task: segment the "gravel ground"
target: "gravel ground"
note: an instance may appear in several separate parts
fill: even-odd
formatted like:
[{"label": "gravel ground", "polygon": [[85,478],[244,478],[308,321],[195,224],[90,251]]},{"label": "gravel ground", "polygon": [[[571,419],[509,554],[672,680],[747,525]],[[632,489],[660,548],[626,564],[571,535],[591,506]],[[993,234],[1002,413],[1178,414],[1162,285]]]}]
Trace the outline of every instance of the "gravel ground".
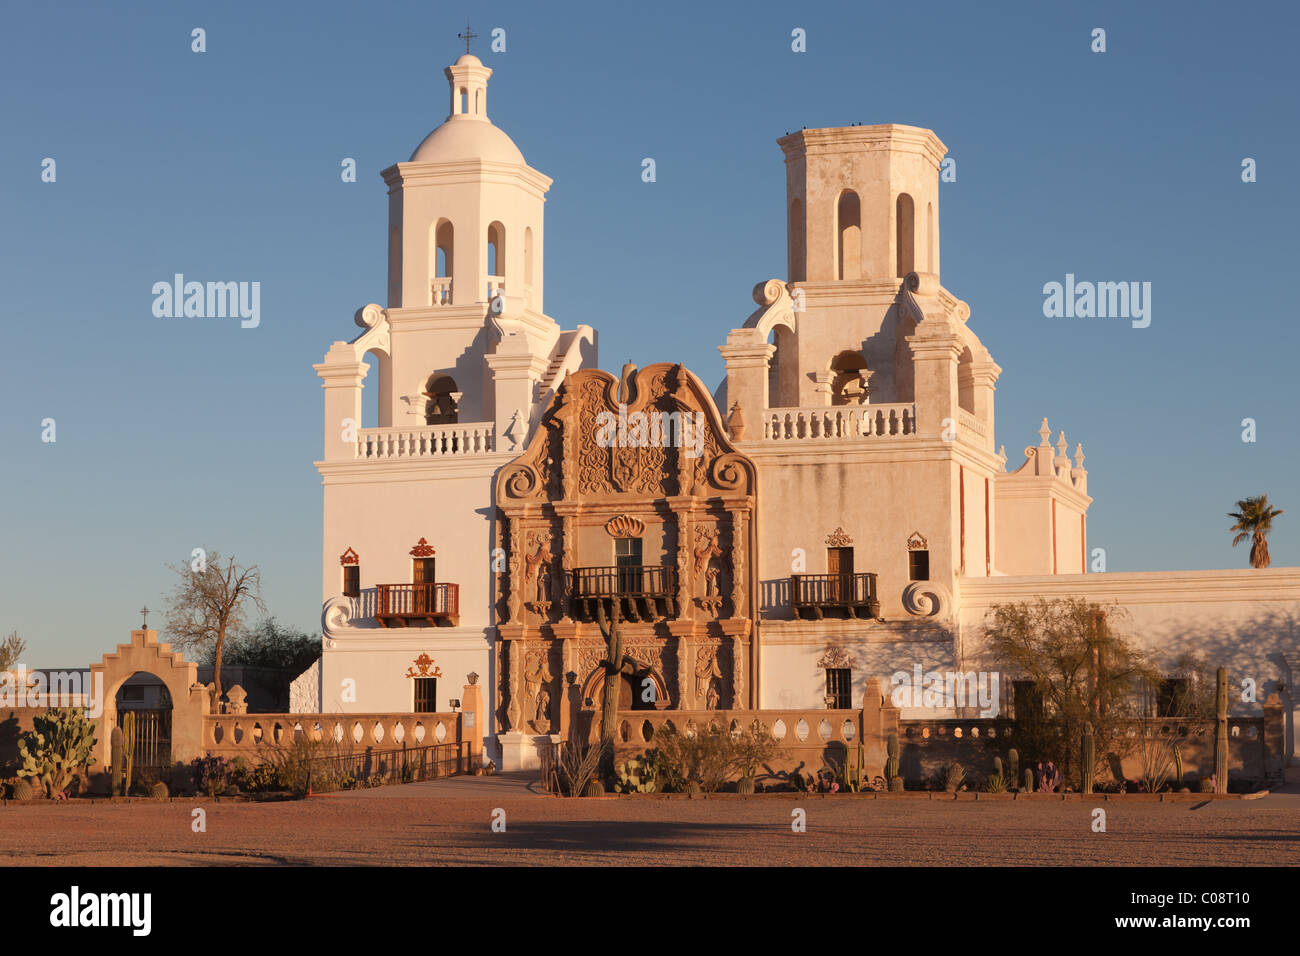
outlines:
[{"label": "gravel ground", "polygon": [[[0,863],[7,865],[546,865],[1144,865],[1300,865],[1300,795],[1280,794],[1249,801],[1120,802],[875,800],[841,796],[771,795],[703,799],[623,798],[568,800],[536,794],[525,777],[462,778],[268,804],[179,800],[168,803],[11,803],[0,809]],[[1092,832],[1093,807],[1106,809],[1106,833]],[[206,810],[206,833],[191,831],[193,808]],[[806,811],[806,833],[791,832],[792,811]],[[493,832],[490,822],[496,808],[505,810],[506,832]]]}]

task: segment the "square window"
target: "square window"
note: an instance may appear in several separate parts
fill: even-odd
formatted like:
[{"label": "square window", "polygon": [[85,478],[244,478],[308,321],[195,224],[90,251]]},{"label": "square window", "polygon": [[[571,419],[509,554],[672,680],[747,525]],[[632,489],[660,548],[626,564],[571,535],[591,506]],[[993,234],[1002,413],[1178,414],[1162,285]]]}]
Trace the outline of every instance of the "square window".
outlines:
[{"label": "square window", "polygon": [[826,691],[827,697],[831,698],[830,705],[831,709],[852,709],[852,671],[848,668],[826,668]]},{"label": "square window", "polygon": [[418,677],[414,679],[414,713],[429,713],[436,712],[436,678]]}]

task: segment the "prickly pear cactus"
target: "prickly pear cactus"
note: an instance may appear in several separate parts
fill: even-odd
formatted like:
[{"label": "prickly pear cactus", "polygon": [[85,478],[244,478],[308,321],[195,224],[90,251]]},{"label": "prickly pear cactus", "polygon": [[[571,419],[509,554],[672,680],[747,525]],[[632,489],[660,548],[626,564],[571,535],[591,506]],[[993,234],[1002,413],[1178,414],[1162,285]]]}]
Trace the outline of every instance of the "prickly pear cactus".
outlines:
[{"label": "prickly pear cactus", "polygon": [[657,779],[653,762],[643,756],[634,756],[618,766],[615,773],[616,790],[621,793],[651,793],[657,790]]},{"label": "prickly pear cactus", "polygon": [[79,769],[88,763],[95,741],[94,730],[95,724],[87,720],[83,712],[75,707],[50,710],[33,718],[33,729],[22,735],[19,741],[20,774],[37,778],[48,796],[53,796],[67,787]]}]

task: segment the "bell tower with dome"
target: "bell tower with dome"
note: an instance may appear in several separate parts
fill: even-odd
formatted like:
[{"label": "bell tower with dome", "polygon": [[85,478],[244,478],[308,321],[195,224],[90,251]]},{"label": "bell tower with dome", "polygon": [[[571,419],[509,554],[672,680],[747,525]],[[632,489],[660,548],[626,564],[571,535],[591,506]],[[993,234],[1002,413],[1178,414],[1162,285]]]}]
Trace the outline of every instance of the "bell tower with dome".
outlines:
[{"label": "bell tower with dome", "polygon": [[467,306],[489,302],[498,291],[507,299],[507,308],[543,312],[542,257],[545,195],[553,180],[527,165],[523,155],[509,136],[491,122],[487,113],[487,83],[493,71],[469,53],[444,70],[449,83],[450,110],[446,120],[419,144],[408,162],[394,165],[383,172],[390,194],[389,308]]},{"label": "bell tower with dome", "polygon": [[[362,333],[349,341],[335,341],[316,370],[324,390],[322,478],[324,499],[322,661],[301,698],[329,711],[448,709],[469,674],[482,675],[491,687],[495,614],[491,568],[501,531],[491,507],[495,474],[522,451],[565,376],[596,363],[596,334],[589,325],[566,331],[543,311],[544,206],[551,179],[528,165],[518,146],[488,117],[487,92],[492,71],[468,51],[446,70],[449,109],[445,120],[422,140],[408,159],[381,171],[388,190],[386,305],[370,304],[355,312]],[[410,662],[424,654],[455,679],[411,698]],[[363,402],[366,387],[378,392],[373,402]],[[341,697],[341,681],[355,689]],[[491,740],[491,721],[480,732]]]}]

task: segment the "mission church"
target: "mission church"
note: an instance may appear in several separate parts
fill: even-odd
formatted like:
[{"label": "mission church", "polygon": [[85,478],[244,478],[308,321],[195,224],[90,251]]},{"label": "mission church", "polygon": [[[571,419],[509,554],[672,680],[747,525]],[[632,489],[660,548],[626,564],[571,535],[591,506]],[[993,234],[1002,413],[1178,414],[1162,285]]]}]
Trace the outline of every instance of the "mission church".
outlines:
[{"label": "mission church", "polygon": [[[422,713],[455,709],[460,686],[484,683],[487,708],[477,732],[487,753],[503,770],[536,766],[544,742],[590,732],[605,680],[599,613],[618,614],[636,673],[622,676],[625,710],[736,711],[859,707],[896,673],[984,671],[981,635],[987,609],[1000,603],[1071,595],[1124,606],[1131,614],[1131,636],[1170,662],[1214,634],[1216,662],[1257,677],[1264,692],[1280,692],[1300,669],[1300,569],[1088,574],[1088,473],[1082,448],[1042,422],[1013,422],[1010,441],[1029,440],[1011,459],[995,439],[995,391],[1001,370],[970,324],[971,308],[941,284],[938,173],[947,148],[931,130],[898,124],[801,130],[777,140],[785,159],[787,276],[757,283],[754,311],[733,330],[717,329],[726,378],[713,390],[682,364],[625,365],[617,376],[597,367],[597,331],[583,324],[568,330],[546,312],[544,206],[550,182],[488,116],[489,68],[469,53],[447,68],[449,115],[410,155],[381,173],[388,188],[388,300],[356,311],[357,337],[334,342],[315,369],[324,387],[322,657],[292,687],[293,712]],[[614,441],[600,423],[637,416],[693,423],[690,441]],[[951,711],[902,707],[902,717],[976,716],[975,701]],[[363,388],[377,389],[377,421],[362,421]],[[993,708],[1012,709],[1013,680],[1005,679]],[[1293,712],[1288,710],[1287,754],[1294,753]]]}]

